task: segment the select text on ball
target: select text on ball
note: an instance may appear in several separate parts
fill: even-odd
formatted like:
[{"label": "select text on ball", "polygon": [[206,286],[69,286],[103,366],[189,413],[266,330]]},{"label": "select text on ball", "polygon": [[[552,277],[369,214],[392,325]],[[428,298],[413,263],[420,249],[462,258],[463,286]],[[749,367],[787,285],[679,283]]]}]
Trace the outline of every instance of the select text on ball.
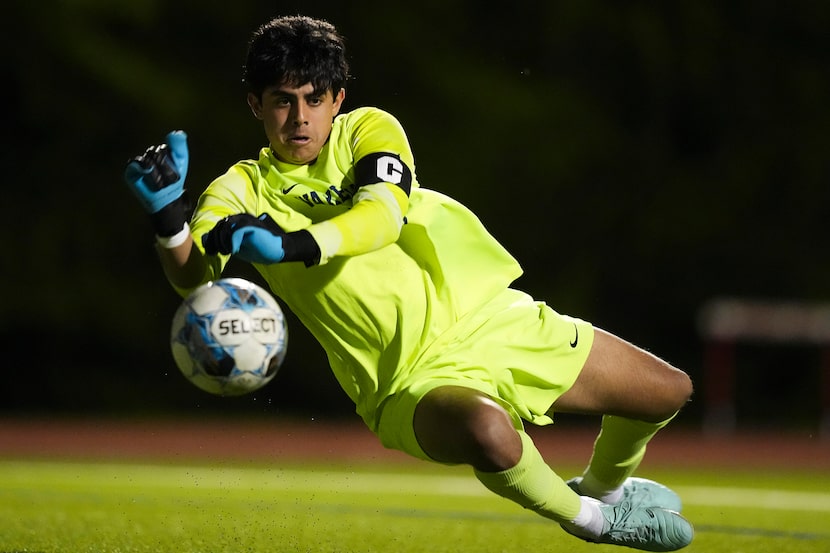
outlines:
[{"label": "select text on ball", "polygon": [[230,319],[221,321],[218,325],[219,335],[222,336],[232,334],[267,333],[275,333],[277,328],[277,320],[274,318],[253,318],[249,319]]}]

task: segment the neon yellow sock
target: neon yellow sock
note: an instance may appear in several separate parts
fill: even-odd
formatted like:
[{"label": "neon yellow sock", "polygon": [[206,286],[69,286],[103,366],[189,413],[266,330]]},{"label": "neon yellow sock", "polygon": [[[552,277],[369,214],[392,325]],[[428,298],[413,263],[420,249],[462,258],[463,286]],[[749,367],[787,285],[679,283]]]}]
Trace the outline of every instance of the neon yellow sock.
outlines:
[{"label": "neon yellow sock", "polygon": [[622,485],[625,480],[635,472],[644,457],[648,443],[659,430],[668,424],[673,417],[658,423],[652,423],[608,415],[603,417],[601,430],[594,444],[592,457],[584,475],[583,487],[596,492],[611,490]]},{"label": "neon yellow sock", "polygon": [[519,430],[523,448],[522,456],[516,466],[502,472],[485,472],[475,471],[476,477],[491,491],[543,516],[561,523],[573,521],[579,513],[581,506],[581,501],[578,495],[548,466],[528,435],[524,431]]}]

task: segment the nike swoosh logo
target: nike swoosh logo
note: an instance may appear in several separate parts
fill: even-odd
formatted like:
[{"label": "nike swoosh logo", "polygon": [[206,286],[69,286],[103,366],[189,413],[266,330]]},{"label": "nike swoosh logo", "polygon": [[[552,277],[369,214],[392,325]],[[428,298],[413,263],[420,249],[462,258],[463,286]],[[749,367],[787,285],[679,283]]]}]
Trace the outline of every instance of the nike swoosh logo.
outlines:
[{"label": "nike swoosh logo", "polygon": [[572,348],[576,348],[579,339],[578,328],[576,324],[574,323],[575,336],[574,338],[569,344]]},{"label": "nike swoosh logo", "polygon": [[282,193],[284,194],[288,194],[291,190],[300,185],[300,183],[297,183],[290,186],[286,188],[283,188]]}]

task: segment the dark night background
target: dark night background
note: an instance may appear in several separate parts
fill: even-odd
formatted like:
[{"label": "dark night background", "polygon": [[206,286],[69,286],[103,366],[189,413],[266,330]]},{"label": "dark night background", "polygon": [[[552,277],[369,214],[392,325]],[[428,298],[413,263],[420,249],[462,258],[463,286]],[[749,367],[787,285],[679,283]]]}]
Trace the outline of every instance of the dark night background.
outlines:
[{"label": "dark night background", "polygon": [[[830,187],[827,134],[830,129],[830,3],[802,1],[681,1],[668,3],[575,1],[511,2],[491,10],[476,2],[426,0],[417,4],[381,2],[215,2],[144,0],[13,1],[4,6],[2,39],[3,193],[0,335],[4,391],[0,414],[19,416],[209,414],[222,412],[313,417],[348,416],[353,410],[328,371],[323,353],[293,318],[288,360],[274,382],[258,393],[235,399],[212,398],[184,381],[167,350],[170,319],[179,302],[156,263],[150,223],[121,180],[124,162],[177,127],[189,132],[191,153],[188,187],[193,197],[236,160],[255,156],[265,137],[245,104],[240,72],[249,32],[273,15],[301,13],[329,19],[347,38],[353,74],[345,109],[374,104],[398,116],[413,143],[421,185],[448,193],[471,207],[524,265],[526,274],[516,284],[560,311],[583,317],[655,352],[687,370],[698,383],[699,396],[682,417],[693,425],[701,414],[703,343],[695,323],[699,308],[713,297],[766,298],[825,303],[830,297],[830,258],[825,245]],[[819,417],[817,352],[808,346],[768,347],[755,344],[742,349],[738,406],[741,423],[811,427]]]}]

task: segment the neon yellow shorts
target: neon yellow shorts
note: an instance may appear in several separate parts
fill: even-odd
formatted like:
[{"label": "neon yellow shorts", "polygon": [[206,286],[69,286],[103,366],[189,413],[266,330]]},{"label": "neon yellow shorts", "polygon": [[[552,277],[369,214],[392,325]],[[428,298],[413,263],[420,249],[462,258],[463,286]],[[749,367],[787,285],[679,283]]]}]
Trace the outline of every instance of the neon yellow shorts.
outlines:
[{"label": "neon yellow shorts", "polygon": [[416,440],[412,422],[416,405],[425,394],[434,389],[446,385],[468,387],[485,393],[504,406],[513,419],[516,428],[523,428],[523,419],[537,425],[552,424],[550,413],[553,402],[572,386],[584,365],[593,343],[594,329],[589,322],[557,313],[544,302],[536,301],[524,292],[509,289],[482,308],[480,312],[462,322],[449,339],[431,347],[393,394],[385,399],[379,409],[377,434],[385,447],[400,450],[421,459],[430,460]]}]

